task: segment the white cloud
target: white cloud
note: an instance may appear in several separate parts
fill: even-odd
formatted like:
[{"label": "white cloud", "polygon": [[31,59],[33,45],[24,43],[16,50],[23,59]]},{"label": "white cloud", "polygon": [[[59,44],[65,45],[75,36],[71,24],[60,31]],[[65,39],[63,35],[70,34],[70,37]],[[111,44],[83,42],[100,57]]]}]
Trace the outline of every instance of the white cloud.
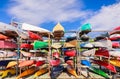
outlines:
[{"label": "white cloud", "polygon": [[95,12],[96,13],[92,16],[90,17],[92,18],[86,19],[87,20],[83,22],[86,23],[88,22],[92,24],[93,28],[93,29],[98,30],[113,30],[111,29],[117,26],[120,26],[120,3],[116,3],[118,4],[115,4],[107,6],[103,6],[99,11]]},{"label": "white cloud", "polygon": [[55,22],[62,21],[60,22],[67,21],[73,21],[78,18],[82,18],[82,19],[86,17],[84,16],[86,16],[88,12],[82,11],[81,9],[82,5],[82,1],[80,4],[80,0],[78,3],[76,0],[68,0],[70,1],[66,0],[12,0],[13,4],[12,2],[13,6],[9,8],[8,13],[9,13],[13,16],[17,17],[18,18],[22,21],[37,25],[42,23],[49,22]]}]

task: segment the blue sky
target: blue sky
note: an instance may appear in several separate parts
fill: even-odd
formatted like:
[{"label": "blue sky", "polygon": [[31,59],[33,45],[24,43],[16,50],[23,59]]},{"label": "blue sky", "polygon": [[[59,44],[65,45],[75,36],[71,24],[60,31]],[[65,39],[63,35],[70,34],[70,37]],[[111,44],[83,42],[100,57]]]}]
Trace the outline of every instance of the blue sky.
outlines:
[{"label": "blue sky", "polygon": [[120,0],[0,0],[0,22],[10,23],[11,19],[11,18],[16,17],[14,20],[31,24],[47,29],[51,31],[52,31],[53,27],[58,23],[56,22],[60,22],[63,27],[64,25],[64,27],[66,31],[71,30],[76,30],[82,25],[86,23],[91,23],[91,24],[93,27],[93,29],[101,29],[105,30],[106,29],[110,29],[120,25]]}]

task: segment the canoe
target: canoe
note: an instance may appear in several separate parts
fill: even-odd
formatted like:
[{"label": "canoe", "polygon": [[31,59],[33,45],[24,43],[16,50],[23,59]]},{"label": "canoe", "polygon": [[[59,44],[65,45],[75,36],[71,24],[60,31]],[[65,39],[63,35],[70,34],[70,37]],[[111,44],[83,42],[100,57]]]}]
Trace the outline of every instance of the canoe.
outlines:
[{"label": "canoe", "polygon": [[76,77],[77,79],[78,77],[78,76],[75,70],[72,66],[69,65],[65,68],[67,68],[67,72]]},{"label": "canoe", "polygon": [[103,48],[99,48],[99,49],[95,51],[95,56],[100,56],[109,58],[107,57],[111,56],[109,55],[109,51],[108,50]]},{"label": "canoe", "polygon": [[13,42],[0,40],[0,45],[1,43],[0,48],[17,48],[17,44]]},{"label": "canoe", "polygon": [[4,40],[10,38],[6,36],[7,35],[0,34],[0,40]]},{"label": "canoe", "polygon": [[46,63],[45,62],[44,60],[42,61],[36,61],[35,65],[36,63],[36,66],[40,66]]},{"label": "canoe", "polygon": [[80,46],[82,48],[93,48],[95,46],[93,44],[89,43],[81,43]]},{"label": "canoe", "polygon": [[23,51],[21,49],[20,53],[22,53],[22,55],[26,57],[30,57],[34,56],[34,54],[29,52]]},{"label": "canoe", "polygon": [[120,67],[120,60],[111,59],[109,60],[110,64],[111,64],[115,66]]},{"label": "canoe", "polygon": [[60,59],[55,59],[57,60],[50,60],[49,62],[51,66],[56,66],[60,65],[61,62]]},{"label": "canoe", "polygon": [[64,50],[64,55],[67,56],[72,57],[76,56],[76,50],[66,50],[65,52]]},{"label": "canoe", "polygon": [[45,48],[48,47],[48,43],[47,42],[39,41],[34,41],[34,49],[36,50],[41,48]]},{"label": "canoe", "polygon": [[116,41],[120,39],[120,34],[112,34],[114,35],[110,35],[109,38],[111,41]]},{"label": "canoe", "polygon": [[9,50],[4,51],[0,50],[0,57],[10,57],[17,56],[17,53],[16,52],[8,51]]},{"label": "canoe", "polygon": [[31,49],[33,49],[33,45],[25,43],[22,43],[20,46],[20,48]]},{"label": "canoe", "polygon": [[110,70],[115,73],[116,73],[116,71],[115,67],[107,62],[98,60],[93,60],[93,63],[103,66],[109,70]]},{"label": "canoe", "polygon": [[115,48],[119,48],[120,47],[120,43],[118,42],[112,42],[112,47]]},{"label": "canoe", "polygon": [[94,56],[95,54],[96,49],[89,49],[91,50],[82,51],[80,54],[83,56]]},{"label": "canoe", "polygon": [[62,39],[60,38],[64,36],[64,28],[59,22],[53,29],[53,35],[55,40],[59,40]]},{"label": "canoe", "polygon": [[16,79],[20,79],[21,78],[35,73],[37,69],[34,67],[32,67],[24,71],[16,77]]},{"label": "canoe", "polygon": [[85,42],[89,40],[89,36],[85,34],[84,34],[82,35],[81,35],[80,39]]},{"label": "canoe", "polygon": [[112,50],[114,51],[109,51],[110,56],[116,57],[120,57],[120,50]]},{"label": "canoe", "polygon": [[86,66],[90,67],[91,65],[90,61],[86,60],[81,60],[81,64],[82,64]]},{"label": "canoe", "polygon": [[7,66],[7,64],[12,60],[1,60],[0,62],[0,66]]},{"label": "canoe", "polygon": [[15,75],[16,74],[16,70],[14,69],[6,69],[6,70],[2,72],[2,76],[1,77],[2,79],[8,76],[9,75]]},{"label": "canoe", "polygon": [[30,31],[28,31],[29,37],[30,39],[34,40],[38,40],[42,41],[43,40],[42,36],[41,36]]},{"label": "canoe", "polygon": [[103,71],[102,70],[91,66],[89,69],[91,69],[89,70],[93,72],[106,78],[109,78],[108,74],[107,74]]},{"label": "canoe", "polygon": [[60,55],[59,52],[53,52],[52,56],[56,58],[59,58]]},{"label": "canoe", "polygon": [[20,62],[18,66],[19,67],[23,67],[32,65],[36,62],[33,60],[27,60]]},{"label": "canoe", "polygon": [[64,66],[60,65],[56,66],[55,66],[51,68],[51,72],[50,75],[51,79],[55,79],[63,72],[64,68]]},{"label": "canoe", "polygon": [[47,71],[48,73],[48,69],[47,68],[43,68],[39,70],[34,74],[34,78],[35,78],[46,73]]}]

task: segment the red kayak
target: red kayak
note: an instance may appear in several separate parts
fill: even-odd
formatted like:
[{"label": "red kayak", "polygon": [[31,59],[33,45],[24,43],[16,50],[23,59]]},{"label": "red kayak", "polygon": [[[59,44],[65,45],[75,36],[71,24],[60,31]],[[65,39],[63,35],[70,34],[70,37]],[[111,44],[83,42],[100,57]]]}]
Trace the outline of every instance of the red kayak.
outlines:
[{"label": "red kayak", "polygon": [[119,40],[120,38],[120,34],[112,34],[114,35],[110,35],[109,39],[112,41]]},{"label": "red kayak", "polygon": [[57,66],[61,63],[60,59],[56,59],[58,60],[51,60],[49,61],[51,66]]},{"label": "red kayak", "polygon": [[44,62],[46,61],[36,61],[36,66],[40,66],[46,63]]},{"label": "red kayak", "polygon": [[115,73],[116,73],[116,71],[115,67],[107,62],[98,60],[93,60],[94,63],[99,65],[103,66],[108,69]]},{"label": "red kayak", "polygon": [[53,55],[53,57],[59,58],[60,55],[59,52],[55,52],[51,55]]},{"label": "red kayak", "polygon": [[95,55],[98,56],[109,57],[109,51],[107,49],[101,48],[97,50],[96,49]]},{"label": "red kayak", "polygon": [[21,48],[33,49],[33,45],[25,43],[23,43],[20,45],[20,49]]},{"label": "red kayak", "polygon": [[29,66],[35,63],[35,61],[33,60],[26,60],[21,62],[20,62],[18,66],[18,67],[22,67]]},{"label": "red kayak", "polygon": [[28,31],[29,35],[29,38],[33,40],[41,40],[42,42],[43,38],[41,36],[32,32]]},{"label": "red kayak", "polygon": [[76,56],[76,51],[74,50],[66,50],[64,53],[65,56],[70,56],[71,57]]},{"label": "red kayak", "polygon": [[110,32],[110,35],[115,34],[120,34],[120,26],[119,26],[115,28]]},{"label": "red kayak", "polygon": [[112,47],[115,48],[119,48],[120,47],[120,43],[118,42],[112,42]]},{"label": "red kayak", "polygon": [[66,63],[71,66],[75,65],[74,64],[73,60],[67,60]]}]

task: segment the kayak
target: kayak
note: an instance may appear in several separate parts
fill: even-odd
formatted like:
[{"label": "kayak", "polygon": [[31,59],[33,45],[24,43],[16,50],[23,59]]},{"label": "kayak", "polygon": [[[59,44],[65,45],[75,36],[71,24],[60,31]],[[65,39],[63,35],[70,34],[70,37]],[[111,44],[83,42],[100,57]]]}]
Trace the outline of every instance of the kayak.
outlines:
[{"label": "kayak", "polygon": [[49,62],[51,66],[56,66],[60,65],[61,62],[60,59],[55,59],[57,60],[50,60]]},{"label": "kayak", "polygon": [[42,41],[43,40],[42,36],[41,36],[30,31],[28,31],[29,37],[30,39],[34,40],[38,40]]},{"label": "kayak", "polygon": [[17,65],[17,61],[10,61],[7,65],[6,69],[7,68],[9,68],[14,66]]},{"label": "kayak", "polygon": [[82,48],[93,48],[95,46],[93,44],[89,43],[81,43],[80,46]]},{"label": "kayak", "polygon": [[32,65],[36,62],[33,60],[27,60],[20,62],[18,66],[19,67],[23,67]]},{"label": "kayak", "polygon": [[15,75],[16,74],[16,70],[14,69],[6,69],[6,70],[2,72],[2,76],[1,77],[2,79],[6,77],[10,74],[11,75]]},{"label": "kayak", "polygon": [[64,28],[59,22],[53,29],[53,33],[54,39],[59,40],[61,39],[62,36],[63,38],[64,34]]},{"label": "kayak", "polygon": [[20,74],[18,75],[16,79],[20,79],[21,78],[35,73],[37,69],[34,67],[32,67],[24,71]]},{"label": "kayak", "polygon": [[47,68],[43,68],[39,70],[34,74],[34,78],[35,78],[41,75],[46,73],[47,71],[48,73],[48,69]]},{"label": "kayak", "polygon": [[113,51],[109,51],[110,56],[116,57],[120,57],[120,50],[117,50]]},{"label": "kayak", "polygon": [[16,52],[8,51],[9,50],[4,51],[0,50],[0,57],[10,57],[17,56],[17,53]]},{"label": "kayak", "polygon": [[56,58],[59,58],[60,55],[59,52],[53,52],[52,56]]},{"label": "kayak", "polygon": [[62,47],[61,43],[54,43],[50,46],[53,48],[57,49]]},{"label": "kayak", "polygon": [[112,47],[115,48],[119,48],[120,47],[120,43],[118,42],[112,42]]},{"label": "kayak", "polygon": [[103,71],[102,70],[91,66],[89,69],[91,69],[89,70],[93,72],[106,78],[109,78],[108,74],[107,74]]},{"label": "kayak", "polygon": [[67,42],[72,41],[77,39],[77,37],[75,36],[71,36],[67,37],[65,42]]},{"label": "kayak", "polygon": [[36,63],[36,66],[40,66],[46,63],[45,62],[44,60],[42,61],[43,60],[39,61],[36,61],[35,65]]},{"label": "kayak", "polygon": [[64,50],[64,55],[67,56],[72,57],[76,56],[76,50],[66,50],[65,52]]},{"label": "kayak", "polygon": [[47,42],[39,41],[34,41],[34,49],[36,50],[41,48],[45,48],[48,47],[48,43]]},{"label": "kayak", "polygon": [[74,66],[74,64],[73,60],[67,60],[66,63],[71,66]]},{"label": "kayak", "polygon": [[78,78],[78,76],[75,70],[72,66],[69,65],[66,67],[68,72],[69,73],[77,78]]},{"label": "kayak", "polygon": [[0,40],[4,40],[10,38],[6,36],[7,35],[0,34]]},{"label": "kayak", "polygon": [[113,65],[119,67],[120,67],[120,60],[110,59],[109,62]]},{"label": "kayak", "polygon": [[51,72],[50,75],[51,79],[55,79],[63,72],[64,68],[64,66],[60,65],[56,66],[55,66],[51,68]]},{"label": "kayak", "polygon": [[108,50],[103,48],[99,48],[99,49],[95,51],[95,55],[98,56],[107,57],[107,59],[110,55],[109,56],[109,51]]},{"label": "kayak", "polygon": [[23,56],[27,57],[31,57],[35,55],[34,54],[29,52],[23,51],[21,49],[20,53],[21,52]]},{"label": "kayak", "polygon": [[110,70],[115,73],[116,73],[116,71],[115,67],[107,62],[98,60],[93,60],[93,63],[103,66],[109,70]]},{"label": "kayak", "polygon": [[85,34],[84,34],[82,35],[81,35],[80,39],[85,42],[89,40],[89,36]]},{"label": "kayak", "polygon": [[0,40],[0,48],[17,48],[17,44],[13,42]]},{"label": "kayak", "polygon": [[20,48],[31,49],[33,49],[33,45],[25,43],[22,43],[20,46]]},{"label": "kayak", "polygon": [[120,34],[112,34],[114,35],[110,35],[109,38],[111,41],[116,41],[120,39]]},{"label": "kayak", "polygon": [[0,66],[5,66],[6,68],[7,64],[12,60],[1,60],[0,62]]},{"label": "kayak", "polygon": [[94,56],[95,54],[96,49],[89,49],[91,50],[82,51],[80,54],[83,56]]},{"label": "kayak", "polygon": [[85,65],[89,67],[91,66],[91,65],[90,61],[86,60],[81,60],[81,64]]},{"label": "kayak", "polygon": [[111,32],[109,32],[110,35],[115,34],[120,34],[120,26],[115,27]]},{"label": "kayak", "polygon": [[79,28],[80,32],[79,35],[80,33],[80,36],[84,34],[89,34],[87,33],[91,32],[92,28],[91,24],[87,23],[87,24],[82,25],[80,29]]}]

